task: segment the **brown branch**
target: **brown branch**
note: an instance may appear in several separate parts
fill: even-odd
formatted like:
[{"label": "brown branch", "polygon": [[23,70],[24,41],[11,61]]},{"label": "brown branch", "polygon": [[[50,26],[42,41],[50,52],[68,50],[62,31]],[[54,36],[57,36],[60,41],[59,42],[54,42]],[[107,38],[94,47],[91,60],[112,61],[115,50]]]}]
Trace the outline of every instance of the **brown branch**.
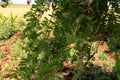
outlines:
[{"label": "brown branch", "polygon": [[93,58],[95,54],[96,53],[97,53],[98,48],[100,44],[100,40],[97,44],[96,50],[93,54],[89,56],[85,64],[84,63],[85,67],[88,63],[90,59],[91,61],[91,58]]}]

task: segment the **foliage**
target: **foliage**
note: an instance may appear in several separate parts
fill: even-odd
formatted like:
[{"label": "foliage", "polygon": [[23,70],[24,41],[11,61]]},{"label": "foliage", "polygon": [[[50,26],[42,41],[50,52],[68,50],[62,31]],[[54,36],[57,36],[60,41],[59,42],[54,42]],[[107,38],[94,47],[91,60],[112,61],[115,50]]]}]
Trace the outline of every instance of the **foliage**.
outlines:
[{"label": "foliage", "polygon": [[31,2],[31,0],[27,0],[27,1],[28,6]]},{"label": "foliage", "polygon": [[100,51],[98,53],[98,57],[100,60],[104,60],[105,61],[107,56],[106,55],[106,54]]},{"label": "foliage", "polygon": [[1,0],[2,2],[1,3],[1,7],[5,8],[9,5],[9,1],[11,0]]},{"label": "foliage", "polygon": [[[13,75],[15,79],[22,80],[45,80],[47,77],[47,80],[53,80],[50,78],[51,76],[54,78],[58,77],[59,78],[58,72],[61,72],[64,67],[63,62],[68,61],[69,61],[74,64],[76,64],[76,69],[77,69],[73,75],[73,77],[77,75],[76,80],[81,78],[81,76],[86,70],[85,68],[93,57],[97,50],[99,43],[94,45],[92,44],[96,41],[106,41],[110,47],[110,49],[113,51],[120,48],[116,47],[117,46],[119,39],[120,39],[118,35],[120,30],[120,22],[118,21],[119,15],[115,15],[120,12],[119,11],[119,0],[110,0],[108,5],[108,0],[103,0],[105,1],[99,0],[75,0],[77,1],[71,0],[55,0],[55,3],[50,1],[46,2],[43,0],[36,0],[36,5],[33,5],[30,12],[28,12],[27,26],[23,32],[24,33],[23,40],[25,44],[24,48],[27,54],[27,58],[24,58],[19,66]],[[110,5],[112,5],[110,9],[109,10]]]},{"label": "foliage", "polygon": [[[19,33],[23,28],[24,25],[25,27],[25,22],[22,18],[15,16],[11,13],[11,15],[7,17],[6,17],[1,14],[0,15],[0,72],[1,72],[0,76],[0,80],[3,80],[5,77],[5,80],[11,80],[9,79],[8,79],[11,73],[11,71],[17,67],[21,59],[22,58],[27,56],[24,54],[24,50],[22,48],[23,43],[19,37],[21,36],[21,32],[19,36]],[[18,31],[19,28],[19,32]]]},{"label": "foliage", "polygon": [[22,43],[21,39],[18,38],[17,40],[17,37],[14,37],[14,39],[16,42],[14,46],[14,48],[11,54],[11,60],[14,61],[19,60],[24,57],[25,57],[25,54],[23,48],[22,50],[23,41]]},{"label": "foliage", "polygon": [[26,23],[24,21],[20,19],[20,21],[17,17],[16,15],[15,18],[12,14],[8,17],[6,17],[1,14],[0,15],[0,40],[3,40],[8,38],[15,33],[16,29],[17,31],[19,26],[22,26]]},{"label": "foliage", "polygon": [[[13,29],[14,29],[14,24],[15,22],[14,22],[15,21],[15,18],[13,19],[13,17],[12,16],[9,19],[5,17],[3,15],[0,15],[0,39],[5,39],[8,38],[11,34],[13,34],[13,32],[14,30]],[[9,20],[10,19],[10,20]]]},{"label": "foliage", "polygon": [[118,53],[116,53],[116,71],[117,69],[116,73],[118,74],[116,74],[118,78],[116,79],[120,80],[120,58],[118,57]]},{"label": "foliage", "polygon": [[6,54],[2,51],[0,51],[0,61],[5,55]]}]

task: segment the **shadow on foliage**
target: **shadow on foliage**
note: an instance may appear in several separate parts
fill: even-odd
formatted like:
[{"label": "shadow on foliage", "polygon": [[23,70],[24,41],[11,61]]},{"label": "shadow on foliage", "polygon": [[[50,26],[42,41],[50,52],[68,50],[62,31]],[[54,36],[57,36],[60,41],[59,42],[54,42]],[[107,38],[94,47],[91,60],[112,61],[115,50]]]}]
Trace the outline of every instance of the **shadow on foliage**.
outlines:
[{"label": "shadow on foliage", "polygon": [[[85,72],[83,73],[79,79],[76,80],[118,80],[116,76],[116,68],[113,68],[112,72],[109,72],[104,69],[103,69],[100,67],[96,65],[93,65],[85,68]],[[66,80],[67,80],[67,79],[66,78]]]},{"label": "shadow on foliage", "polygon": [[[62,80],[120,80],[118,79],[117,78],[117,74],[116,76],[117,72],[116,66],[114,66],[112,70],[107,70],[102,67],[99,67],[101,66],[90,64],[92,65],[90,65],[86,67],[84,67],[84,70],[77,70],[76,67],[72,68],[74,67],[69,67],[69,66],[62,68],[64,69],[60,72],[63,73],[67,73],[67,75],[63,75],[63,79],[59,79]],[[76,76],[76,72],[77,74],[77,79]]]}]

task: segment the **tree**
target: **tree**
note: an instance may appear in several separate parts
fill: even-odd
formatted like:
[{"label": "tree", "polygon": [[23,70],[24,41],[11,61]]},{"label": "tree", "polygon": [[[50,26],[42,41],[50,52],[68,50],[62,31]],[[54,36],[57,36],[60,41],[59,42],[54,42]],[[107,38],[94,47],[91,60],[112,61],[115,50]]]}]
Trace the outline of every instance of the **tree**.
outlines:
[{"label": "tree", "polygon": [[74,73],[72,74],[74,78],[74,80],[80,79],[82,75],[85,70],[85,66],[89,65],[89,61],[92,59],[96,52],[99,44],[92,44],[96,41],[103,41],[107,42],[109,46],[111,51],[116,51],[118,52],[120,50],[118,46],[120,45],[119,40],[120,42],[120,35],[119,37],[120,29],[120,21],[118,20],[120,16],[119,17],[120,10],[119,6],[120,2],[119,0],[46,0],[46,2],[43,0],[36,0],[36,5],[33,5],[31,11],[27,13],[28,15],[28,20],[27,18],[28,23],[26,29],[22,32],[24,33],[23,40],[26,45],[23,47],[26,51],[27,55],[27,58],[23,59],[19,67],[14,74],[18,79],[22,80],[45,80],[47,77],[47,80],[57,80],[59,76],[58,73],[61,72],[64,67],[63,63],[67,61],[69,61],[74,64],[76,65],[76,69]]},{"label": "tree", "polygon": [[9,0],[2,0],[1,5],[3,8],[7,7],[9,3]]},{"label": "tree", "polygon": [[[0,0],[2,1],[1,5],[4,9],[6,7],[11,3],[10,0]],[[31,0],[27,0],[27,1],[28,6],[31,2]]]},{"label": "tree", "polygon": [[27,1],[28,6],[31,2],[31,0],[27,0]]}]

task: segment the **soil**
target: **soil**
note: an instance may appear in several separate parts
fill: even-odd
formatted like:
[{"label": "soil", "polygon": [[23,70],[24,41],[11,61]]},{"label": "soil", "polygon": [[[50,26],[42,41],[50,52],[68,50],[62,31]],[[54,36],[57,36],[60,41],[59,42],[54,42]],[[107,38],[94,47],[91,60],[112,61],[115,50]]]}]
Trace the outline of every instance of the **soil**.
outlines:
[{"label": "soil", "polygon": [[[0,52],[4,52],[4,56],[1,60],[0,58],[0,74],[3,75],[5,74],[5,72],[2,68],[2,65],[6,65],[4,64],[9,65],[10,65],[10,59],[11,53],[13,49],[14,45],[14,44],[17,42],[13,40],[12,37],[14,37],[14,36],[18,38],[20,38],[22,36],[22,32],[19,30],[17,31],[12,35],[4,41],[2,45],[0,45]],[[7,73],[7,77],[8,76],[11,74]],[[7,80],[5,79],[0,79],[1,80]],[[8,44],[11,43],[11,45]]]},{"label": "soil", "polygon": [[[105,43],[104,41],[97,41],[94,43],[100,43],[98,47],[98,51],[105,52],[103,53],[107,56],[105,61],[98,58],[98,56],[96,56],[100,53],[96,53],[94,56],[94,60],[93,65],[87,65],[85,69],[86,70],[83,76],[88,78],[84,79],[85,78],[76,79],[78,80],[82,80],[80,79],[85,80],[96,80],[95,77],[96,79],[95,75],[98,75],[98,77],[103,76],[105,76],[109,78],[106,80],[116,80],[114,76],[112,74],[114,65],[113,67],[114,64],[115,66],[115,56],[106,48]],[[69,62],[65,62],[63,63],[64,67],[61,73],[63,74],[61,74],[63,77],[64,78],[60,80],[74,80],[73,77],[73,76],[75,73],[76,71],[77,73],[76,69],[76,65]],[[105,68],[104,63],[104,62],[109,63]],[[94,69],[97,68],[96,70]]]},{"label": "soil", "polygon": [[[11,37],[10,37],[4,41],[4,42],[0,47],[0,51],[6,52],[5,53],[4,59],[3,57],[0,61],[0,74],[3,74],[4,72],[4,71],[1,66],[5,64],[10,64],[9,58],[10,60],[11,53],[13,49],[14,45],[16,42],[13,40],[12,39],[13,36],[17,36],[15,37],[20,38],[22,35],[22,33],[19,29],[15,34],[11,35]],[[111,77],[109,80],[114,80],[113,77],[110,76],[112,75],[110,75],[112,71],[112,69],[110,68],[106,68],[103,66],[103,62],[105,61],[100,60],[97,56],[97,55],[98,54],[94,55],[94,61],[92,66],[87,66],[86,69],[87,71],[83,74],[85,75],[89,78],[91,78],[87,80],[92,80],[95,78],[90,76],[94,76],[95,73],[90,71],[94,69],[93,67],[97,66],[101,72],[103,69],[107,70],[104,72],[102,72],[102,74],[107,75],[109,76],[107,77]],[[68,62],[65,62],[63,63],[64,67],[60,74],[60,75],[64,77],[60,80],[74,80],[72,79],[74,74],[75,74],[76,70],[76,65],[72,63],[71,64],[68,60]],[[110,52],[108,51],[109,52],[105,53],[107,56],[106,62],[107,61],[113,62],[114,65],[115,63],[115,59],[114,55]],[[98,48],[98,50],[103,52],[107,51],[106,47],[105,48],[104,43],[103,41],[99,42],[101,43]],[[9,42],[13,43],[11,44],[13,45],[9,45]],[[9,72],[7,76],[9,77],[10,76]],[[7,80],[5,79],[0,79],[1,80]],[[96,43],[98,43],[97,41]],[[108,73],[109,71],[109,75]]]}]

